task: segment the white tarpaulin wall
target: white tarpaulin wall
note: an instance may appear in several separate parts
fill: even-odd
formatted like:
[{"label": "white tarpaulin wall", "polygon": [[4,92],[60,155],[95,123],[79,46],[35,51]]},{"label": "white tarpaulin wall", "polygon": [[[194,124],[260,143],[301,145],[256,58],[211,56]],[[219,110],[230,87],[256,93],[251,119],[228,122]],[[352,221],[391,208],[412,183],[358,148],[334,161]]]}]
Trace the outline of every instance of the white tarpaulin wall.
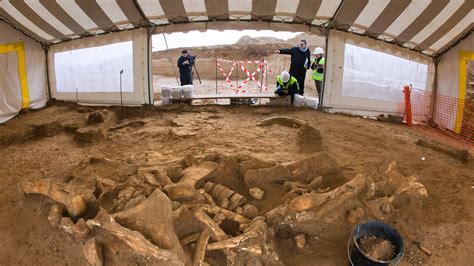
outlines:
[{"label": "white tarpaulin wall", "polygon": [[[52,97],[60,100],[73,101],[89,104],[120,104],[121,100],[120,89],[120,79],[122,79],[122,100],[125,105],[138,105],[149,103],[147,61],[147,45],[148,39],[145,29],[134,30],[97,36],[90,38],[80,39],[51,46],[48,55],[48,59]],[[119,73],[123,70],[122,77]]]},{"label": "white tarpaulin wall", "polygon": [[133,41],[128,41],[101,46],[60,52],[54,54],[56,82],[56,87],[59,92],[76,92],[80,93],[87,92],[119,92],[120,85],[116,77],[122,75],[122,92],[133,92]]},{"label": "white tarpaulin wall", "polygon": [[347,111],[364,115],[372,115],[382,113],[403,113],[404,108],[403,95],[403,86],[411,84],[416,89],[431,91],[434,79],[434,65],[430,57],[372,39],[338,31],[331,31],[328,38],[327,59],[327,67],[324,98],[323,103],[325,107],[330,107],[332,111]]},{"label": "white tarpaulin wall", "polygon": [[426,90],[426,82],[428,70],[428,65],[419,63],[388,54],[346,43],[345,45],[342,90],[342,96],[347,96],[394,102],[401,102],[404,100],[403,96],[400,92],[402,87],[408,84],[412,84],[413,89]]},{"label": "white tarpaulin wall", "polygon": [[439,94],[457,98],[464,96],[459,94],[459,78],[460,52],[474,52],[474,35],[470,34],[468,37],[455,46],[441,57],[438,66],[437,87],[437,91]]},{"label": "white tarpaulin wall", "polygon": [[461,129],[464,110],[464,102],[466,94],[467,74],[467,69],[466,67],[467,61],[474,60],[474,35],[471,34],[442,56],[438,64],[437,89],[438,96],[435,108],[434,121],[440,126],[459,133]]},{"label": "white tarpaulin wall", "polygon": [[[41,45],[5,23],[0,20],[0,124],[14,117],[22,108],[31,108],[35,109],[44,107],[47,101],[46,90],[46,78],[45,55]],[[25,70],[20,72],[22,65]],[[11,47],[16,47],[13,51]],[[22,93],[23,89],[27,93]],[[25,82],[22,83],[22,77]]]}]

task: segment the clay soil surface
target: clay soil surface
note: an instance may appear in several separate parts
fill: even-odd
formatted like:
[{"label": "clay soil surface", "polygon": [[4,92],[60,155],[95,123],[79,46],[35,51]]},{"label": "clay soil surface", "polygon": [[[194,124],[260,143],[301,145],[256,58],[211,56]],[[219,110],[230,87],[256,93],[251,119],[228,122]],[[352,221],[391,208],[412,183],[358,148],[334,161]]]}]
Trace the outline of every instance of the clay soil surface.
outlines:
[{"label": "clay soil surface", "polygon": [[[472,158],[465,164],[443,153],[419,146],[414,143],[423,137],[407,127],[354,117],[330,114],[303,108],[255,106],[194,106],[176,105],[158,108],[146,108],[126,109],[124,120],[114,119],[108,121],[111,125],[135,122],[129,126],[108,132],[103,140],[87,145],[75,143],[73,135],[65,131],[57,132],[48,137],[33,136],[31,125],[60,121],[63,126],[83,123],[92,109],[85,109],[74,104],[56,103],[42,110],[23,114],[0,126],[0,231],[0,265],[83,265],[87,263],[82,254],[82,244],[62,230],[51,227],[47,219],[52,202],[41,196],[25,196],[19,186],[20,182],[29,179],[34,180],[67,169],[92,156],[121,161],[139,161],[152,155],[156,163],[165,166],[171,162],[179,161],[189,154],[198,157],[214,154],[230,155],[244,154],[279,163],[291,162],[307,157],[308,153],[300,151],[296,143],[296,129],[275,125],[268,127],[257,127],[256,123],[262,119],[282,115],[301,119],[321,131],[323,151],[333,157],[348,180],[367,169],[381,166],[384,162],[395,160],[404,175],[416,175],[428,190],[428,197],[422,200],[411,201],[408,197],[394,203],[395,211],[386,221],[400,232],[405,244],[404,257],[400,265],[424,264],[429,265],[471,265],[474,261],[474,164]],[[277,252],[285,265],[347,265],[347,241],[354,225],[347,222],[344,215],[321,220],[317,225],[309,225],[302,231],[306,236],[306,246],[297,249],[292,235],[277,234],[275,239]],[[420,245],[429,250],[432,255],[427,255],[420,249]],[[361,221],[374,219],[370,214],[366,214]],[[122,264],[134,264],[139,262],[131,260]],[[109,113],[114,114],[118,110],[110,109]]]}]

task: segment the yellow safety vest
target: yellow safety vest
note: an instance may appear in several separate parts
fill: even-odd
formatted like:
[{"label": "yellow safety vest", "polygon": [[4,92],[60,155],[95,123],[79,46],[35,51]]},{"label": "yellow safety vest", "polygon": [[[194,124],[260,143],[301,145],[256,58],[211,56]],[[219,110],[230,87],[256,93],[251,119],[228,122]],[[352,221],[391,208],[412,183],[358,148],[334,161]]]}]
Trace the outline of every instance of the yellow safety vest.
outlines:
[{"label": "yellow safety vest", "polygon": [[285,85],[281,78],[280,74],[278,77],[277,75],[277,84],[280,85],[281,85],[281,87],[284,91],[288,92],[288,88],[292,85],[296,83],[296,84],[298,83],[297,79],[292,76],[290,76],[290,80]]},{"label": "yellow safety vest", "polygon": [[[323,73],[319,73],[318,74],[317,69],[314,69],[312,75],[312,79],[315,80],[322,81],[324,76],[324,70]],[[325,61],[325,59],[323,56],[319,62],[319,64],[320,64],[324,65]],[[317,59],[317,57],[314,61],[315,64]]]}]

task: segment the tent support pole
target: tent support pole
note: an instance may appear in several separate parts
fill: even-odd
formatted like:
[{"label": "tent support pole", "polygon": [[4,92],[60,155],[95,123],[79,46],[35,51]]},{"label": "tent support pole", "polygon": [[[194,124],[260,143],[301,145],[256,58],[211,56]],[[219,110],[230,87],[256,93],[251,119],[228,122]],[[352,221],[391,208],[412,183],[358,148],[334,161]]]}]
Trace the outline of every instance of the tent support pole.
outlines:
[{"label": "tent support pole", "polygon": [[327,66],[328,45],[329,33],[330,29],[329,28],[325,28],[325,47],[326,51],[325,56],[324,67],[323,80],[322,84],[321,95],[317,95],[320,96],[321,101],[319,104],[319,109],[322,110],[323,110],[323,106],[325,89],[326,80]]},{"label": "tent support pole", "polygon": [[50,83],[49,68],[48,60],[49,54],[49,46],[45,45],[42,45],[42,47],[45,53],[45,57],[46,73],[46,81],[48,97],[48,100],[51,100],[52,98]]},{"label": "tent support pole", "polygon": [[328,49],[329,40],[328,42],[330,30],[334,27],[334,20],[336,16],[339,12],[344,4],[345,0],[342,0],[337,8],[335,13],[334,14],[328,22],[328,24],[324,27],[325,31],[325,47],[326,51],[325,56],[324,69],[322,87],[321,93],[320,97],[321,101],[319,104],[319,110],[323,110],[323,106],[325,90],[327,68],[327,64],[328,60],[327,61]]},{"label": "tent support pole", "polygon": [[148,90],[148,98],[149,104],[153,104],[154,96],[154,91],[153,93],[152,88],[151,79],[153,78],[152,71],[152,59],[151,42],[152,38],[151,38],[153,30],[151,28],[147,28],[146,30],[147,34],[147,62]]},{"label": "tent support pole", "polygon": [[431,102],[431,108],[429,117],[429,121],[430,123],[434,123],[435,114],[436,110],[436,103],[438,91],[438,67],[440,59],[439,57],[433,59],[434,67],[434,78],[432,95]]}]

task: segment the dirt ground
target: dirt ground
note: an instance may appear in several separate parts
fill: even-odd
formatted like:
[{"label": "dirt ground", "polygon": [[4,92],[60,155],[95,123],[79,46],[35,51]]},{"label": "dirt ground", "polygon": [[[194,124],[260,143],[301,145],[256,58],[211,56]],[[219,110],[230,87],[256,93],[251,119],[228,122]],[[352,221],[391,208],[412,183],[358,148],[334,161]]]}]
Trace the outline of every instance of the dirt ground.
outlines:
[{"label": "dirt ground", "polygon": [[[300,150],[295,140],[296,129],[275,125],[264,128],[255,126],[261,119],[282,115],[301,119],[319,130],[322,137],[322,150],[335,159],[343,174],[349,179],[368,169],[381,166],[385,162],[395,159],[404,175],[416,175],[425,186],[429,196],[421,201],[405,198],[394,204],[396,211],[386,221],[398,230],[404,239],[405,253],[401,265],[423,264],[430,265],[468,265],[474,263],[474,162],[472,157],[464,164],[448,154],[415,144],[418,140],[426,138],[408,127],[354,117],[330,114],[303,108],[256,106],[193,106],[177,105],[154,108],[131,108],[126,110],[125,118],[120,121],[114,118],[108,122],[112,125],[136,122],[133,127],[126,127],[108,132],[103,140],[90,144],[77,144],[72,134],[62,131],[43,138],[33,131],[30,126],[59,120],[64,127],[83,123],[92,109],[80,107],[74,104],[56,103],[42,110],[23,114],[0,126],[0,157],[2,161],[0,168],[0,223],[0,265],[83,265],[87,263],[82,253],[82,244],[64,231],[50,226],[48,216],[52,202],[43,196],[25,195],[18,184],[25,180],[37,180],[69,168],[90,157],[100,157],[120,161],[138,160],[145,156],[153,156],[155,164],[164,167],[191,154],[195,157],[217,154],[225,155],[244,154],[279,163],[291,162],[307,157],[308,153]],[[335,216],[299,228],[299,233],[306,234],[306,245],[302,248],[296,248],[292,235],[276,234],[275,239],[277,253],[285,265],[347,265],[347,241],[354,225],[346,221],[345,217]],[[133,264],[142,262],[128,258],[119,264]],[[420,244],[432,254],[428,255],[420,249]],[[361,221],[374,219],[368,213]],[[109,113],[113,117],[116,110],[110,109]]]}]

